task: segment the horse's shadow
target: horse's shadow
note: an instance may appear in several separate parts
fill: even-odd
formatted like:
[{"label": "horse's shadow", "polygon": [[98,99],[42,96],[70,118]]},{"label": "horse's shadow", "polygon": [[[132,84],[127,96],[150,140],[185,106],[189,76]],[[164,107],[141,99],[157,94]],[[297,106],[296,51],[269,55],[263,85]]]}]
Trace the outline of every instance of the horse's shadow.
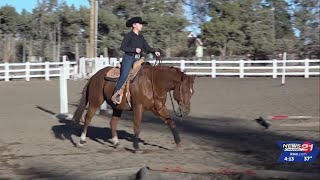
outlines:
[{"label": "horse's shadow", "polygon": [[[82,132],[83,126],[84,125],[76,125],[74,122],[63,115],[57,116],[57,118],[61,124],[53,126],[52,128],[55,138],[62,140],[69,140],[73,145],[73,146],[77,147],[77,144],[71,136],[75,136],[80,137]],[[87,132],[87,138],[88,138],[98,143],[103,144],[109,144],[110,147],[116,148],[110,140],[112,137],[111,129],[107,127],[101,127],[89,126]],[[124,130],[117,130],[117,133],[119,140],[125,140],[133,143],[134,137],[134,135]],[[154,144],[147,143],[145,140],[141,139],[138,141],[144,145],[156,147],[157,147],[161,149],[168,150],[170,149]],[[125,148],[125,150],[132,152],[136,152],[134,150],[129,148]]]},{"label": "horse's shadow", "polygon": [[[83,125],[78,125],[76,124],[71,120],[63,116],[58,116],[55,117],[57,117],[59,121],[60,125],[56,125],[52,127],[52,130],[55,136],[55,138],[62,140],[69,140],[74,146],[78,146],[72,137],[73,135],[79,137],[81,136]],[[111,129],[106,127],[99,127],[89,126],[87,132],[87,138],[91,139],[92,140],[101,144],[109,143],[111,146],[112,142],[108,139],[112,139]],[[123,130],[119,130],[117,131],[118,137],[119,139],[123,139],[128,141],[133,142],[133,135]]]}]

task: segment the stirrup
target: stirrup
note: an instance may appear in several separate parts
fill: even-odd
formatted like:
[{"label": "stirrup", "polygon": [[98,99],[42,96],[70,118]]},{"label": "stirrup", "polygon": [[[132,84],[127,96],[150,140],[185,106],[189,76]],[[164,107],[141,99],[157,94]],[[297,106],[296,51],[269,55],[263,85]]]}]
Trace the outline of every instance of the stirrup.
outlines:
[{"label": "stirrup", "polygon": [[112,101],[115,105],[120,104],[121,104],[122,99],[122,95],[119,93],[115,93],[111,98]]},{"label": "stirrup", "polygon": [[113,103],[116,104],[120,104],[121,102],[121,95],[119,94],[115,96],[114,101]]},{"label": "stirrup", "polygon": [[119,89],[116,93],[115,91],[111,98],[111,101],[116,105],[121,103],[123,91],[121,88],[120,91]]}]

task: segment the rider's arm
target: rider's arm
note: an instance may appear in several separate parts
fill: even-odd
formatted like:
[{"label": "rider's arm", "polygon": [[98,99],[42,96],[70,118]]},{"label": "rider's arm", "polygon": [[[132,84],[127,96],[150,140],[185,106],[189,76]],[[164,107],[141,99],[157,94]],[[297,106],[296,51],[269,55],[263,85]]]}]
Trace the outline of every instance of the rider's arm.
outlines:
[{"label": "rider's arm", "polygon": [[155,49],[150,47],[145,40],[143,36],[142,35],[143,43],[143,50],[147,52],[148,53],[154,53],[157,51]]},{"label": "rider's arm", "polygon": [[125,52],[134,53],[136,50],[136,48],[129,47],[129,43],[131,36],[130,38],[130,34],[126,34],[124,37],[123,41],[122,41],[120,49]]}]

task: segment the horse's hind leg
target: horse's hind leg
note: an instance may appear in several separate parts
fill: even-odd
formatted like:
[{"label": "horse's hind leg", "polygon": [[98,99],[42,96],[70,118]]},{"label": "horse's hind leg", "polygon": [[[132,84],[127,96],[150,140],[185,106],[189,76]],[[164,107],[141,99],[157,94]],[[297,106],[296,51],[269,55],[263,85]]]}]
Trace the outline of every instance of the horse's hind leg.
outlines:
[{"label": "horse's hind leg", "polygon": [[122,112],[122,110],[119,110],[114,108],[113,111],[112,120],[111,118],[110,125],[112,134],[112,138],[111,140],[113,144],[113,146],[117,146],[119,142],[117,134],[117,128],[118,122],[120,119]]},{"label": "horse's hind leg", "polygon": [[85,116],[85,120],[82,133],[80,139],[79,146],[83,146],[86,141],[86,136],[88,127],[92,119],[92,118],[97,110],[98,110],[101,105],[103,101],[101,103],[99,102],[93,103],[89,103],[88,110]]}]

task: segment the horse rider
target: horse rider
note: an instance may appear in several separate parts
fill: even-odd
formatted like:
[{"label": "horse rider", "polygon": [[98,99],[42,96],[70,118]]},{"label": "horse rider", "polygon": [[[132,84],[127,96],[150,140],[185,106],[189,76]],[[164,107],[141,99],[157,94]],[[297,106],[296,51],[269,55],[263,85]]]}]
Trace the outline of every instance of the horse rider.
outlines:
[{"label": "horse rider", "polygon": [[[141,34],[139,34],[142,29],[143,25],[144,24],[148,24],[148,22],[144,21],[143,21],[141,17],[133,17],[126,22],[126,26],[131,27],[131,31],[125,35],[123,40],[122,41],[120,49],[125,52],[122,59],[120,70],[120,76],[118,81],[114,90],[114,94],[121,89],[123,85],[126,81],[132,67],[135,62],[141,58],[140,54],[142,50],[148,53],[155,53],[156,56],[160,56],[160,52],[156,51],[155,49],[150,47],[147,43],[144,38]],[[120,94],[118,94],[115,98],[115,103],[120,104]]]}]

